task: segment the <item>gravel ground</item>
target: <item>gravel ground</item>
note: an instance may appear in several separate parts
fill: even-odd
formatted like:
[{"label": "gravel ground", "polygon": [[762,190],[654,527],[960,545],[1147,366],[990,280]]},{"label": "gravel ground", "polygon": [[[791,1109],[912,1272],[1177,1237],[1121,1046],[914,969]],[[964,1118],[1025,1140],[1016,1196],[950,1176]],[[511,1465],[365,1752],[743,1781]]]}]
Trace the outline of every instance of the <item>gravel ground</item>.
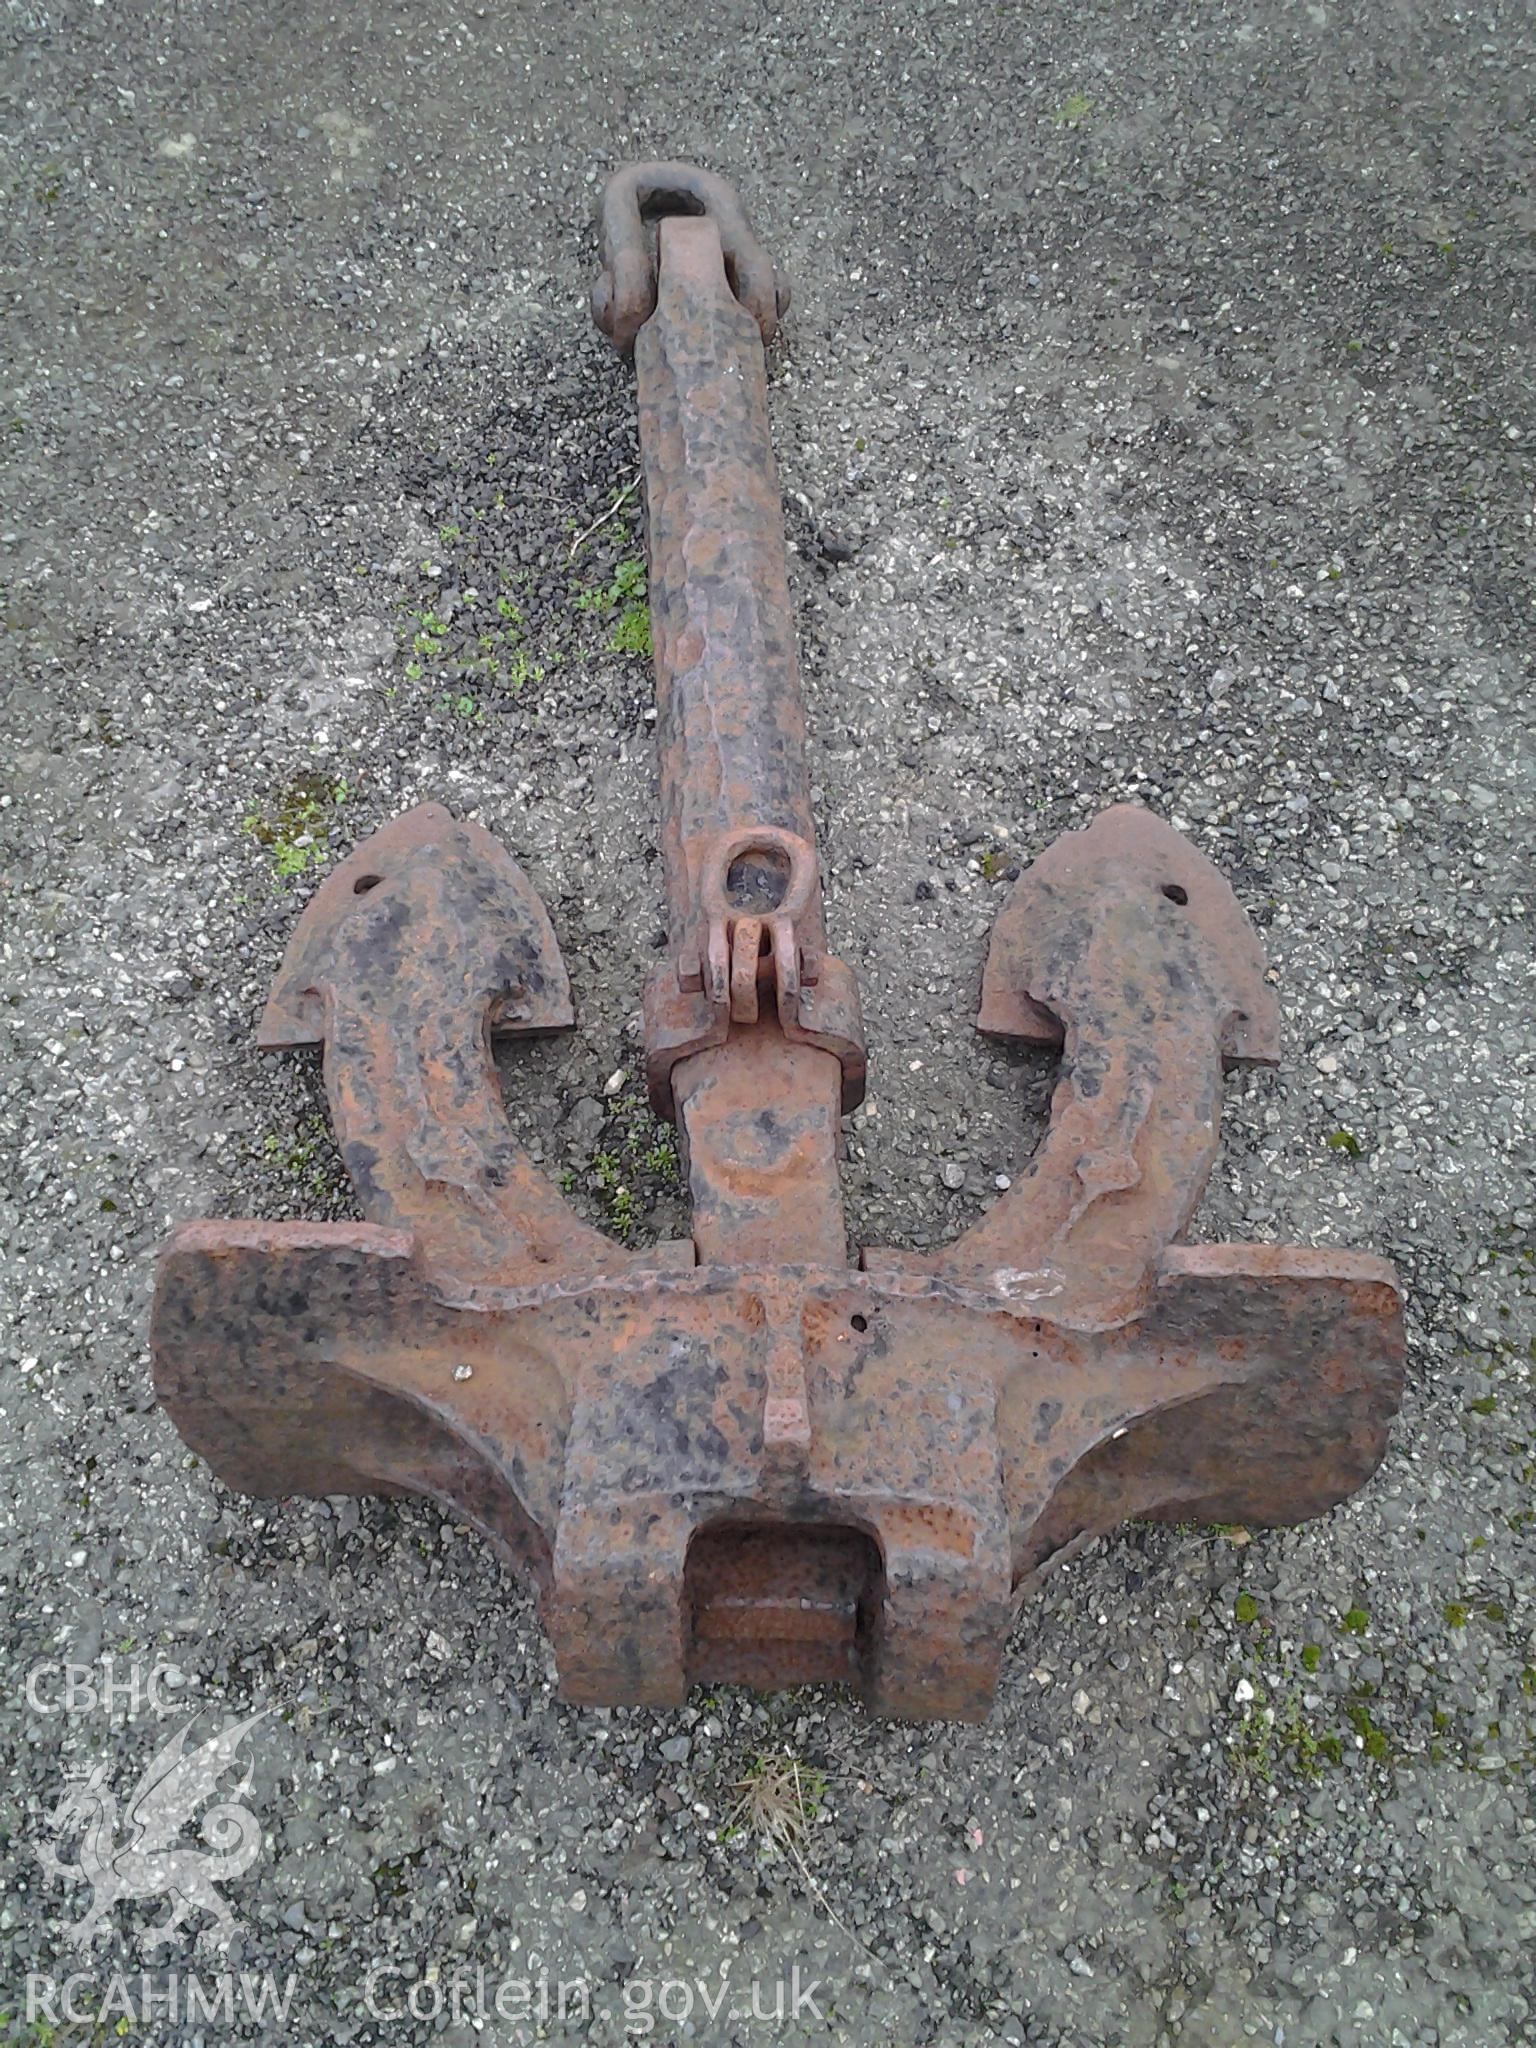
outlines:
[{"label": "gravel ground", "polygon": [[[17,3],[2,77],[9,398],[4,425],[5,1249],[0,2002],[23,2040],[55,2039],[27,1975],[85,1978],[57,2038],[356,2040],[987,2044],[1498,2044],[1536,2041],[1532,1325],[1529,583],[1532,417],[1531,19],[1521,7],[1156,5],[660,7]],[[647,663],[623,650],[634,501],[570,556],[635,473],[632,381],[586,324],[593,196],[604,171],[630,155],[696,156],[736,179],[797,292],[771,383],[811,713],[833,943],[860,973],[873,1057],[845,1176],[856,1242],[926,1245],[977,1215],[1037,1138],[1047,1082],[970,1032],[985,932],[1016,864],[1112,799],[1140,797],[1192,834],[1232,876],[1280,971],[1284,1068],[1231,1084],[1225,1149],[1195,1234],[1338,1244],[1391,1255],[1409,1288],[1410,1387],[1384,1470],[1349,1506],[1295,1533],[1131,1527],[1058,1574],[1019,1624],[987,1727],[889,1728],[832,1696],[704,1697],[674,1716],[563,1709],[530,1605],[474,1540],[412,1502],[247,1502],[216,1487],[151,1401],[145,1331],[154,1246],[187,1215],[348,1215],[313,1062],[256,1058],[253,1018],[314,875],[379,820],[435,796],[496,830],[545,894],[574,980],[579,1030],[507,1063],[511,1113],[595,1217],[664,1237],[686,1227],[665,1148],[638,1103],[634,1015],[660,912]],[[102,1765],[121,1798],[194,1700],[205,1731],[269,1708],[246,1740],[263,1853],[228,1886],[240,1970],[294,1986],[288,2021],[217,2026],[142,2001],[136,1938],[161,1904],[123,1902],[94,1956],[67,1944],[86,1901],[38,1863],[68,1774]],[[778,1759],[799,1766],[799,1845],[729,1828],[736,1781]],[[475,1973],[533,1987],[534,2017],[474,2009]],[[109,1655],[117,1676],[173,1667],[141,1698],[91,1692]],[[582,1990],[537,2018],[540,1975]]]}]

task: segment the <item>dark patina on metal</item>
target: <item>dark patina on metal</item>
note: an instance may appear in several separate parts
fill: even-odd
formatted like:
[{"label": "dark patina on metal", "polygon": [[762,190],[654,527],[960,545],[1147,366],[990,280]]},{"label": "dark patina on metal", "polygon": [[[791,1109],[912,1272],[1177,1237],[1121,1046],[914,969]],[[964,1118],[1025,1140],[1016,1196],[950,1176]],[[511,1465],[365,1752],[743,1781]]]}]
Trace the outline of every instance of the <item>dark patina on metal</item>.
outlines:
[{"label": "dark patina on metal", "polygon": [[366,1220],[355,1225],[202,1221],[179,1228],[160,1255],[153,1326],[156,1387],[184,1437],[227,1483],[255,1494],[418,1493],[471,1521],[535,1587],[568,1699],[675,1705],[694,1683],[850,1682],[886,1714],[978,1718],[987,1712],[1012,1616],[1044,1574],[1129,1516],[1289,1525],[1343,1500],[1376,1469],[1401,1389],[1402,1300],[1385,1261],[1330,1249],[1180,1242],[1215,1158],[1224,1069],[1277,1057],[1278,1013],[1257,939],[1226,882],[1204,857],[1150,812],[1122,806],[1044,849],[1000,914],[982,984],[981,1030],[1062,1051],[1050,1128],[1030,1170],[975,1227],[937,1255],[847,1248],[838,1179],[839,1117],[864,1094],[865,1047],[853,975],[827,948],[763,356],[788,297],[728,185],[690,166],[640,165],[616,173],[604,198],[597,322],[637,364],[647,517],[670,945],[644,996],[651,1099],[679,1124],[694,1207],[693,1239],[636,1254],[579,1220],[509,1134],[491,1054],[492,1037],[568,1027],[570,992],[548,917],[522,872],[489,835],[428,804],[390,823],[335,869],[302,915],[258,1034],[264,1047],[322,1043],[331,1115]]}]

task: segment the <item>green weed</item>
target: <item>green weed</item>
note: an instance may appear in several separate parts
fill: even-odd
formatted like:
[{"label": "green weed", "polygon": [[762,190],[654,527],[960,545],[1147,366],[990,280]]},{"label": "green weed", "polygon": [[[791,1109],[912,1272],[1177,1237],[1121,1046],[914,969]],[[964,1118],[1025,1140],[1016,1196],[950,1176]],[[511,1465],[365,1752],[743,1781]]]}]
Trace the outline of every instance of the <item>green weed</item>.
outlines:
[{"label": "green weed", "polygon": [[333,779],[313,774],[297,776],[269,808],[253,804],[242,818],[242,828],[270,853],[279,878],[288,881],[323,863],[327,850],[325,829],[331,813],[345,804],[351,792],[345,779]]}]

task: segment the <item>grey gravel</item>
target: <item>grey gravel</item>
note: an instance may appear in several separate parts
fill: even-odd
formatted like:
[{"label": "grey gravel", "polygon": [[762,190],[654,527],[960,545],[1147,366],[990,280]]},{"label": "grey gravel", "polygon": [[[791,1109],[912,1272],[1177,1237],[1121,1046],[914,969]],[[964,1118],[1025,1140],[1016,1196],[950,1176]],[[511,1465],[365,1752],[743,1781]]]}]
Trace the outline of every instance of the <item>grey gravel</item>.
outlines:
[{"label": "grey gravel", "polygon": [[[0,2010],[21,2012],[27,1972],[138,1970],[155,1900],[123,1904],[93,1957],[67,1947],[86,1895],[49,1882],[35,1856],[69,1775],[102,1765],[123,1798],[175,1715],[37,1712],[26,1678],[106,1656],[170,1663],[206,1728],[270,1707],[247,1741],[263,1854],[228,1887],[239,1970],[295,1978],[291,2041],[656,2040],[1474,2048],[1536,2039],[1531,1166],[1531,20],[1522,7],[965,5],[528,8],[23,2],[6,15],[1,238],[12,388],[4,419],[5,1249],[0,1569],[9,1654],[0,1785]],[[564,1709],[530,1605],[473,1539],[410,1501],[250,1503],[215,1486],[151,1401],[145,1330],[154,1245],[187,1215],[347,1215],[314,1064],[254,1056],[252,1021],[315,872],[384,817],[435,796],[501,834],[550,904],[579,1000],[578,1032],[507,1064],[514,1119],[595,1216],[626,1186],[641,1239],[687,1222],[638,1100],[635,1005],[660,929],[648,674],[597,599],[634,551],[633,498],[570,560],[571,546],[634,478],[633,390],[582,311],[600,175],[628,155],[696,156],[736,179],[797,295],[771,374],[835,945],[860,973],[872,1046],[871,1100],[851,1122],[846,1182],[856,1242],[926,1246],[972,1220],[1029,1156],[1050,1080],[970,1033],[985,936],[1006,879],[1053,835],[1124,797],[1154,805],[1221,862],[1265,935],[1287,1014],[1283,1071],[1236,1081],[1200,1235],[1333,1243],[1390,1254],[1409,1287],[1411,1386],[1385,1469],[1357,1501],[1294,1533],[1131,1527],[1058,1574],[1019,1624],[986,1728],[884,1727],[832,1696],[703,1696],[675,1716]],[[426,2011],[454,1969],[585,1981],[591,2017],[374,2020],[358,1991],[375,1965]],[[731,1828],[737,1782],[777,1757],[801,1763],[811,1817],[792,1850]],[[777,2028],[750,2015],[797,1968],[815,2003]],[[214,2038],[162,2010],[134,2039]],[[217,2037],[274,2038],[247,2016]]]}]

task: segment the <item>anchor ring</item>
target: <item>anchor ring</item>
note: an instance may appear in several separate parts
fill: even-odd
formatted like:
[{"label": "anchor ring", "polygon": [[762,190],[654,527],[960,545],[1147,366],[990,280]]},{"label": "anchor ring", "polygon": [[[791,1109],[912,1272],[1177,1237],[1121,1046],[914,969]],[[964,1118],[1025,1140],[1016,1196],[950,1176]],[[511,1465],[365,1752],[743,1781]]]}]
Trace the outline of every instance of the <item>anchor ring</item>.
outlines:
[{"label": "anchor ring", "polygon": [[667,215],[705,216],[718,230],[727,278],[736,297],[757,322],[765,347],[771,342],[790,301],[790,286],[754,235],[735,189],[727,180],[696,166],[668,161],[626,165],[608,179],[598,208],[603,267],[592,289],[592,311],[596,325],[623,355],[631,353],[638,331],[657,308],[657,260],[646,233],[646,224]]}]

